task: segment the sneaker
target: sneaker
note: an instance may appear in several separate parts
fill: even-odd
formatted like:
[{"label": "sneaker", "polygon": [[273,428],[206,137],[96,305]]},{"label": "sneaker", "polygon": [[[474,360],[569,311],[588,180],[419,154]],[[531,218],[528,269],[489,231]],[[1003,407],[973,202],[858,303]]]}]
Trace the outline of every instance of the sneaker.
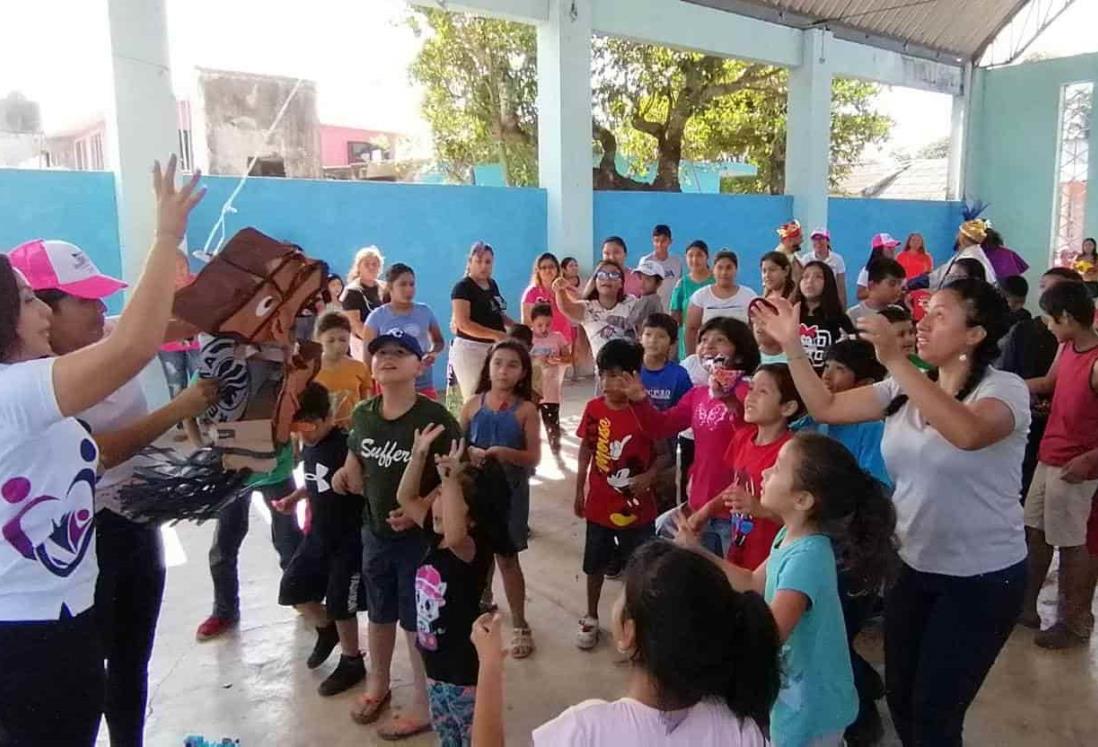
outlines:
[{"label": "sneaker", "polygon": [[362,654],[352,656],[341,655],[337,667],[318,687],[319,694],[326,697],[341,693],[355,686],[366,678],[366,670]]},{"label": "sneaker", "polygon": [[586,616],[579,621],[580,626],[576,638],[576,646],[582,650],[589,650],[593,648],[597,645],[599,637],[599,624],[597,618]]},{"label": "sneaker", "polygon": [[325,662],[339,642],[338,634],[335,623],[331,622],[324,628],[317,627],[317,639],[311,653],[306,662],[309,669],[315,669]]},{"label": "sneaker", "polygon": [[1064,622],[1057,622],[1049,628],[1038,633],[1034,639],[1035,644],[1043,648],[1054,650],[1066,649],[1088,644],[1088,637],[1074,632]]},{"label": "sneaker", "polygon": [[200,624],[196,632],[196,639],[201,642],[209,641],[221,636],[230,630],[236,627],[239,621],[238,618],[226,618],[215,615],[211,615]]}]

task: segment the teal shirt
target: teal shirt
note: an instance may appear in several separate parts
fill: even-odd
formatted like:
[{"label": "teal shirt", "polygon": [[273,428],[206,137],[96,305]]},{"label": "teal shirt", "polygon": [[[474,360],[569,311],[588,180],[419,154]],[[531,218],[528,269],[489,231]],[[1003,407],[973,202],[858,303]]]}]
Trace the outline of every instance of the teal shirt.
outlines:
[{"label": "teal shirt", "polygon": [[676,311],[680,312],[682,316],[682,322],[680,326],[680,333],[678,343],[678,360],[684,360],[687,356],[685,341],[685,327],[689,300],[696,291],[704,287],[714,284],[715,280],[712,274],[705,280],[700,283],[693,281],[687,271],[677,283],[672,292],[668,309],[669,313]]},{"label": "teal shirt", "polygon": [[782,686],[771,712],[771,735],[775,747],[796,747],[810,743],[812,739],[841,732],[856,718],[858,706],[837,582],[836,562],[830,540],[825,535],[815,534],[785,543],[786,529],[782,528],[777,535],[766,569],[765,599],[770,604],[778,590],[790,590],[805,594],[810,604],[782,647]]}]

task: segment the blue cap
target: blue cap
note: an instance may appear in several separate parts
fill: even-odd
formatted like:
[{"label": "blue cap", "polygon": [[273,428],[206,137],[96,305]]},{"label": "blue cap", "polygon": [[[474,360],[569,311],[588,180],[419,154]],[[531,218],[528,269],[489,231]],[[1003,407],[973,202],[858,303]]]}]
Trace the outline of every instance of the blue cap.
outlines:
[{"label": "blue cap", "polygon": [[420,359],[424,358],[424,353],[416,337],[407,333],[403,330],[399,328],[394,328],[383,333],[372,340],[369,344],[367,349],[369,354],[373,355],[386,343],[394,343],[402,347]]}]

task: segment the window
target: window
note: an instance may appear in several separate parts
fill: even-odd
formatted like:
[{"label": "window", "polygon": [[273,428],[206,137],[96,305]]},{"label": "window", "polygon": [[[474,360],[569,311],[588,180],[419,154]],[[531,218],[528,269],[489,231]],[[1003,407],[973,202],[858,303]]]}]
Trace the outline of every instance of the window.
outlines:
[{"label": "window", "polygon": [[88,170],[88,159],[86,151],[86,142],[78,139],[73,141],[74,161],[74,168],[77,170]]},{"label": "window", "polygon": [[89,167],[92,170],[104,170],[105,166],[105,162],[103,150],[103,140],[102,133],[95,133],[89,137],[90,150]]},{"label": "window", "polygon": [[278,156],[271,156],[267,157],[257,157],[255,160],[249,175],[263,177],[285,177],[286,173],[285,164],[283,158]]},{"label": "window", "polygon": [[1093,82],[1065,84],[1061,93],[1059,144],[1053,210],[1053,226],[1051,246],[1051,265],[1070,265],[1079,249],[1083,239],[1089,156],[1088,148],[1093,104]]},{"label": "window", "polygon": [[184,172],[191,172],[194,170],[193,155],[193,147],[190,129],[178,129],[180,160],[179,158],[180,170]]}]

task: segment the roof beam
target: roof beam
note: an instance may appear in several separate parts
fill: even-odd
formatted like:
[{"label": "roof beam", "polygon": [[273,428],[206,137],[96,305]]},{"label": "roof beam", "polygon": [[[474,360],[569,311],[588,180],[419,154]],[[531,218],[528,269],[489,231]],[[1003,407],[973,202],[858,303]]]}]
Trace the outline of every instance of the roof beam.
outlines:
[{"label": "roof beam", "polygon": [[901,54],[876,47],[835,38],[830,45],[830,57],[835,75],[959,96],[963,91],[964,69],[958,66]]},{"label": "roof beam", "polygon": [[549,0],[407,0],[410,4],[431,9],[468,13],[526,23],[547,22],[549,18]]}]

